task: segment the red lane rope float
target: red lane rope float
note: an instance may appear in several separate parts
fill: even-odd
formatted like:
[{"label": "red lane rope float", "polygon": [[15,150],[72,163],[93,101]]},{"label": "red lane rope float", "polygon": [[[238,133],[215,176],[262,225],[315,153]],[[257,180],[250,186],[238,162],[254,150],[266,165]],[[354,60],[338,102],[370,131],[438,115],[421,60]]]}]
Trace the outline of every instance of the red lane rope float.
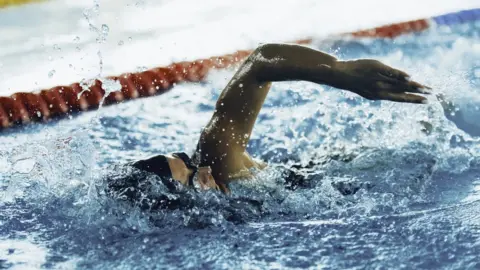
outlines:
[{"label": "red lane rope float", "polygon": [[[79,83],[75,83],[68,86],[58,86],[35,93],[20,92],[7,97],[0,97],[0,129],[32,122],[42,122],[50,119],[68,115],[75,112],[97,109],[105,94],[101,80],[95,80],[85,92]],[[174,63],[166,67],[160,67],[137,73],[126,73],[119,76],[111,76],[106,79],[119,81],[122,90],[111,93],[105,97],[104,105],[116,104],[127,100],[161,94],[167,91],[176,84],[183,82],[197,82],[202,81],[210,70],[225,68],[241,61],[250,55],[251,51],[245,50],[226,55],[188,62]]]},{"label": "red lane rope float", "polygon": [[366,37],[389,38],[393,38],[407,33],[418,32],[425,30],[429,27],[428,21],[424,19],[420,19],[422,20],[417,20],[400,23],[383,26],[367,30],[359,31],[351,33],[349,34],[355,37]]}]

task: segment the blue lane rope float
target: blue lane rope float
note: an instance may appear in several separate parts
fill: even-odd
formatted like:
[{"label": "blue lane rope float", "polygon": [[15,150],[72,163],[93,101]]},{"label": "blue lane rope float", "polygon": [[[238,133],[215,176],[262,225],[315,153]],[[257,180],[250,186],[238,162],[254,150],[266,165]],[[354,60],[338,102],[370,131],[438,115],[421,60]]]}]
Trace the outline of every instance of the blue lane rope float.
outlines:
[{"label": "blue lane rope float", "polygon": [[438,25],[447,25],[449,26],[458,24],[471,22],[473,21],[480,20],[480,8],[476,9],[465,10],[457,12],[442,15],[433,17],[432,20]]}]

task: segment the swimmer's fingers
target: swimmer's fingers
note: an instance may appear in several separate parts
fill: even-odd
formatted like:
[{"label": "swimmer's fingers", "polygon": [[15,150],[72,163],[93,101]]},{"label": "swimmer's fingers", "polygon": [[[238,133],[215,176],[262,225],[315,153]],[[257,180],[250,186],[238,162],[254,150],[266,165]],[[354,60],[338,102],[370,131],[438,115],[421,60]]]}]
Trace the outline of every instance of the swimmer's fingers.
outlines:
[{"label": "swimmer's fingers", "polygon": [[399,102],[412,103],[421,104],[425,104],[427,103],[427,99],[425,97],[413,94],[407,93],[398,93],[382,92],[380,95],[381,99]]},{"label": "swimmer's fingers", "polygon": [[221,191],[226,194],[230,194],[230,190],[227,186],[226,184],[221,183],[219,184],[218,185],[218,186],[220,190]]},{"label": "swimmer's fingers", "polygon": [[200,189],[204,191],[212,189],[219,191],[220,189],[218,185],[213,181],[209,181],[203,182],[205,181],[199,181],[200,187]]},{"label": "swimmer's fingers", "polygon": [[379,74],[383,79],[376,84],[381,88],[393,92],[400,92],[398,93],[406,92],[426,94],[430,94],[431,88],[425,85],[423,85],[415,81],[409,80],[402,80],[400,81],[395,78],[391,77],[379,72]]},{"label": "swimmer's fingers", "polygon": [[215,190],[220,191],[220,188],[216,185],[210,185],[200,184],[200,189],[203,191],[211,190],[211,189]]},{"label": "swimmer's fingers", "polygon": [[431,88],[425,85],[423,85],[415,81],[408,81],[406,87],[405,92],[417,93],[426,94],[431,94]]},{"label": "swimmer's fingers", "polygon": [[406,72],[393,68],[386,66],[387,68],[384,69],[379,72],[379,74],[384,76],[390,78],[401,81],[408,81],[410,77]]}]

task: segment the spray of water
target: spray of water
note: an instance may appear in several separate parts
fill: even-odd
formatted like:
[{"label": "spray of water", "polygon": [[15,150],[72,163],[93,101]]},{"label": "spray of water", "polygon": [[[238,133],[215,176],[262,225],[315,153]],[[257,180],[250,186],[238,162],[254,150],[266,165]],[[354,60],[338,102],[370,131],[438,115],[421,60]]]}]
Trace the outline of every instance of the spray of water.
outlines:
[{"label": "spray of water", "polygon": [[[432,86],[437,94],[442,94],[454,107],[448,106],[432,96],[428,105],[395,104],[390,102],[367,101],[352,94],[305,82],[278,83],[274,85],[258,120],[248,148],[253,155],[270,163],[270,168],[256,173],[254,179],[232,184],[233,195],[227,196],[214,192],[198,193],[185,189],[174,192],[164,191],[163,195],[182,201],[185,207],[172,210],[142,211],[139,207],[107,196],[105,179],[112,174],[123,172],[114,165],[152,154],[193,149],[202,127],[209,119],[221,90],[232,75],[232,70],[212,73],[207,84],[177,86],[174,91],[158,97],[130,102],[77,117],[70,121],[55,123],[44,129],[33,127],[34,136],[27,130],[12,137],[1,137],[4,146],[0,146],[0,208],[9,218],[0,217],[4,237],[15,237],[15,232],[36,233],[59,254],[70,254],[67,243],[75,246],[75,255],[105,262],[120,259],[135,262],[132,256],[159,249],[183,257],[194,246],[191,239],[172,237],[185,228],[218,228],[217,238],[196,236],[204,246],[198,256],[181,262],[183,267],[199,258],[214,260],[218,256],[230,256],[220,233],[236,224],[253,222],[253,230],[229,237],[228,246],[248,241],[256,243],[247,248],[262,249],[267,245],[285,245],[284,239],[306,231],[305,226],[317,227],[316,239],[280,249],[282,254],[262,254],[266,268],[270,261],[288,261],[290,252],[300,258],[315,245],[319,254],[329,254],[354,248],[359,243],[374,243],[375,248],[390,240],[388,232],[398,233],[401,238],[417,243],[418,231],[435,230],[454,239],[468,239],[462,227],[450,229],[441,215],[458,216],[469,225],[479,221],[470,213],[478,210],[478,184],[473,180],[480,167],[478,137],[475,133],[478,80],[474,71],[479,59],[475,36],[469,34],[472,29],[458,29],[449,33],[435,32],[395,40],[339,41],[332,44],[318,44],[318,48],[336,53],[341,58],[373,57],[410,72],[413,78]],[[118,82],[100,79],[106,92],[119,90]],[[121,251],[133,241],[140,251],[127,254]],[[294,183],[287,183],[285,176],[293,170],[298,178]],[[316,262],[335,265],[331,256]],[[192,245],[179,249],[174,241]],[[384,249],[378,251],[390,256],[392,251]],[[94,254],[88,249],[99,245]],[[364,234],[363,228],[368,228],[371,234]],[[446,229],[435,227],[438,222]],[[157,190],[164,188],[158,183]]]}]

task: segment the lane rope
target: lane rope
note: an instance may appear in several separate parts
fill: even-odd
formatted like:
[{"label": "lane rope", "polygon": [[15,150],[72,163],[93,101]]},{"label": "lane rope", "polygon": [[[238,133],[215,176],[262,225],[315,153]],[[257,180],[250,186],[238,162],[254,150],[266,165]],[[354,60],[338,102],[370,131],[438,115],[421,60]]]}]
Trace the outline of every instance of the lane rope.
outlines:
[{"label": "lane rope", "polygon": [[[0,97],[0,130],[33,122],[46,122],[52,119],[63,117],[79,112],[97,109],[105,94],[105,91],[100,80],[94,80],[92,84],[85,89],[78,82],[67,86],[58,86],[36,92],[19,92],[6,97]],[[239,63],[249,56],[252,50],[240,50],[235,53],[198,60],[175,63],[165,67],[159,67],[136,73],[126,73],[116,76],[107,77],[107,79],[118,81],[121,85],[120,91],[110,93],[104,98],[103,106],[117,104],[128,100],[157,95],[164,93],[180,82],[200,82],[204,80],[208,72],[215,69],[223,69]],[[371,38],[394,38],[403,34],[421,32],[434,25],[451,25],[480,20],[480,9],[472,9],[438,16],[428,19],[416,20],[388,25],[366,30],[358,31],[346,34],[354,37]],[[299,44],[310,44],[313,40],[309,38],[292,42]]]}]

